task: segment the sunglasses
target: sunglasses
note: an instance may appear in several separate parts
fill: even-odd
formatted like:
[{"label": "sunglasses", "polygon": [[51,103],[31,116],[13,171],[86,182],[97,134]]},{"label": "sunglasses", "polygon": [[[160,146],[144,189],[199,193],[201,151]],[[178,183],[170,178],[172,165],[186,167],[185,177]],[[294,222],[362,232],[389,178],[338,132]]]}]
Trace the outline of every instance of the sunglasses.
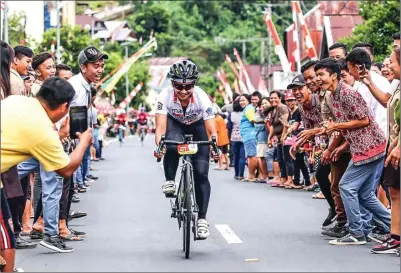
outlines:
[{"label": "sunglasses", "polygon": [[187,85],[178,84],[174,83],[173,85],[174,89],[179,90],[177,91],[181,91],[185,89],[187,91],[188,91],[194,88],[195,84],[195,83]]}]

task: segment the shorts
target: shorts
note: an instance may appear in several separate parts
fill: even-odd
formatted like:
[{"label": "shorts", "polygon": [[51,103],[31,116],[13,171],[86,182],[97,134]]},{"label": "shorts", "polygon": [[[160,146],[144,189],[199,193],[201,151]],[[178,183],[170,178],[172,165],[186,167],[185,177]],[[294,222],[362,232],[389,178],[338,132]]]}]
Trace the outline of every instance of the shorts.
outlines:
[{"label": "shorts", "polygon": [[383,172],[383,185],[391,187],[400,189],[400,169],[399,167],[396,171],[394,168],[391,163],[386,167],[384,167]]},{"label": "shorts", "polygon": [[265,158],[266,156],[267,151],[268,149],[268,145],[265,143],[258,143],[257,146],[257,157],[261,158]]},{"label": "shorts", "polygon": [[228,144],[222,146],[218,146],[219,150],[220,149],[223,154],[228,154]]},{"label": "shorts", "polygon": [[242,143],[244,143],[245,155],[246,158],[255,157],[257,154],[257,144],[256,139],[252,140],[249,140],[245,142]]},{"label": "shorts", "polygon": [[3,188],[1,188],[1,194],[0,198],[1,200],[0,221],[0,248],[1,250],[10,249],[15,249],[16,244],[15,243],[15,236],[13,230],[13,223],[11,214],[9,209],[7,200]]}]

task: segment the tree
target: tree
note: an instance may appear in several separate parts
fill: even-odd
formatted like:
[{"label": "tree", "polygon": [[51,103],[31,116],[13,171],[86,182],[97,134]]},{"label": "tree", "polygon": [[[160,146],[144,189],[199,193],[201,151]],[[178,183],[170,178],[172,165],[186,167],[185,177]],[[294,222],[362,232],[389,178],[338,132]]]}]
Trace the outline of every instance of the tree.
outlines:
[{"label": "tree", "polygon": [[8,15],[8,19],[9,33],[9,44],[13,47],[20,45],[25,39],[25,46],[30,46],[30,45],[33,41],[30,37],[26,37],[25,32],[25,27],[22,23],[25,15],[24,12],[14,12]]},{"label": "tree", "polygon": [[400,5],[399,1],[392,0],[380,1],[371,1],[363,0],[360,5],[360,15],[364,18],[365,22],[362,24],[356,26],[352,34],[348,37],[341,39],[340,41],[346,44],[350,48],[358,42],[369,42],[374,46],[375,56],[375,61],[381,61],[391,52],[392,42],[392,35],[399,31],[400,13],[399,14]]}]

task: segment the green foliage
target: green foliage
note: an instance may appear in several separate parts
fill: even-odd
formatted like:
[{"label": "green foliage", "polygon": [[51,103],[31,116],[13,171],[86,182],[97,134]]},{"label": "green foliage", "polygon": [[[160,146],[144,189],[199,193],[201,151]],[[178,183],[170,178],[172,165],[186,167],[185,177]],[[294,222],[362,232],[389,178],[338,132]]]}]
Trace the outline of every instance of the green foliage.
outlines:
[{"label": "green foliage", "polygon": [[384,58],[391,53],[392,43],[392,35],[401,30],[399,29],[400,15],[400,2],[395,0],[377,1],[369,1],[365,0],[361,2],[360,11],[360,15],[364,18],[365,22],[362,24],[356,26],[352,35],[340,40],[343,42],[350,48],[358,42],[369,42],[374,45],[375,57],[375,61],[383,61]]},{"label": "green foliage", "polygon": [[24,26],[22,23],[23,22],[24,14],[23,12],[15,12],[8,14],[9,37],[9,41],[10,45],[14,47],[21,44],[22,41],[25,40],[26,44],[24,45],[29,46],[34,41],[29,37],[25,37]]}]

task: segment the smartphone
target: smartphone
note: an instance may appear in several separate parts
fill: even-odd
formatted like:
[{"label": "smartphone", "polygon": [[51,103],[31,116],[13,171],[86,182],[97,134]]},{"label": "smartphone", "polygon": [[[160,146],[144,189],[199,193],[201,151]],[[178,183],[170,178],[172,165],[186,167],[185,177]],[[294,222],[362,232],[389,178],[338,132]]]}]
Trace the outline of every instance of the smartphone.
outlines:
[{"label": "smartphone", "polygon": [[364,63],[363,65],[359,65],[358,68],[359,68],[359,72],[362,76],[363,75],[367,73],[366,65]]},{"label": "smartphone", "polygon": [[82,133],[88,129],[88,108],[85,106],[76,106],[74,107],[70,107],[70,137],[74,139],[78,138],[76,134],[77,132]]}]

